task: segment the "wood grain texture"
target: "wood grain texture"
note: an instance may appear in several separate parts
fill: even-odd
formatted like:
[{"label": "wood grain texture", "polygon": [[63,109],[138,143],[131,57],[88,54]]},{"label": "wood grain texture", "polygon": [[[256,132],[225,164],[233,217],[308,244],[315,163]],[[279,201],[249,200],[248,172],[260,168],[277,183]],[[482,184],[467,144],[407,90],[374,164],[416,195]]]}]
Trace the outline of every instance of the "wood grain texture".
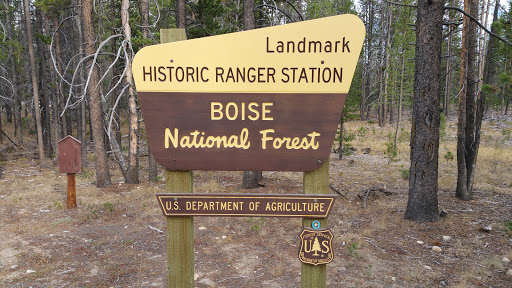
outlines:
[{"label": "wood grain texture", "polygon": [[[311,171],[320,167],[328,158],[347,94],[266,93],[201,93],[169,92],[139,92],[141,106],[149,142],[154,157],[159,164],[171,170],[222,170],[241,171],[245,170],[280,171]],[[190,133],[198,133],[197,142],[202,135],[206,144],[208,136],[218,137],[235,135],[241,139],[241,130],[247,129],[249,148],[221,147],[204,148],[173,146],[165,132],[167,128],[174,136],[177,128],[180,142],[183,136],[193,137]],[[308,134],[318,132],[313,141],[319,145],[315,148],[310,147],[295,149],[288,149],[285,142],[276,149],[273,142],[276,138],[284,139],[285,137],[312,140]],[[225,110],[223,119],[212,120],[212,102],[221,103],[225,109],[230,102],[236,104],[239,116],[233,120],[227,119]],[[249,115],[256,115],[248,110],[248,103],[257,103],[260,114],[258,120],[250,120]],[[267,117],[273,120],[262,120],[262,103],[271,103]],[[264,142],[262,132],[269,129],[275,130],[266,135],[273,138]],[[235,114],[233,104],[230,104],[232,119]],[[245,116],[241,111],[245,104]],[[165,147],[166,138],[169,146]]]},{"label": "wood grain texture", "polygon": [[[194,288],[194,236],[193,217],[166,217],[167,235],[167,264],[168,272],[167,287],[172,288]],[[166,193],[193,193],[193,175],[192,171],[173,171],[165,169],[166,189]],[[185,29],[161,29],[161,43],[163,43],[186,40],[186,36]],[[146,121],[146,129],[149,126]]]},{"label": "wood grain texture", "polygon": [[330,212],[336,197],[336,194],[323,195],[317,194],[313,195],[293,194],[278,195],[274,194],[218,193],[189,194],[183,193],[170,193],[156,195],[164,215],[169,217],[198,216],[223,217],[288,217],[311,218],[326,218]]},{"label": "wood grain texture", "polygon": [[[329,160],[322,167],[310,172],[304,172],[303,177],[303,188],[304,194],[329,194]],[[307,264],[301,263],[301,288],[326,288],[326,265],[321,265],[315,266]],[[327,218],[321,219],[311,219],[303,218],[303,227],[311,228],[312,221],[319,220],[321,224],[321,228],[327,228]]]},{"label": "wood grain texture", "polygon": [[81,173],[81,142],[73,137],[69,135],[62,139],[58,143],[58,155],[59,173]]},{"label": "wood grain texture", "polygon": [[67,176],[67,208],[70,209],[75,208],[77,207],[76,202],[76,177],[74,173],[68,173]]}]

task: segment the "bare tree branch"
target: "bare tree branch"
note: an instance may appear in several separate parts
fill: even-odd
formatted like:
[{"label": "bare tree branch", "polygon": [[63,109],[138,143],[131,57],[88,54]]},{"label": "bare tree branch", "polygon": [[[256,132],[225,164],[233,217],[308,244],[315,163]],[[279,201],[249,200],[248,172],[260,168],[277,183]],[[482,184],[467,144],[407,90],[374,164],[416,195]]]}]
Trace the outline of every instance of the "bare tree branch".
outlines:
[{"label": "bare tree branch", "polygon": [[0,25],[2,29],[1,35],[2,33],[3,35],[2,43],[3,42],[5,41],[7,37],[6,30],[2,22],[0,20]]},{"label": "bare tree branch", "polygon": [[[0,76],[0,80],[1,79],[5,81],[10,85],[11,89],[13,92],[14,95],[14,87],[11,81],[10,82],[7,78]],[[0,96],[1,98],[6,99],[10,101],[14,101],[12,99],[4,97],[5,96]]]},{"label": "bare tree branch", "polygon": [[481,28],[489,34],[493,36],[510,46],[512,46],[512,43],[490,31],[475,18],[471,15],[467,13],[462,9],[458,7],[450,6],[445,6],[445,9],[454,10],[455,10],[463,14],[469,18],[473,21]]},{"label": "bare tree branch", "polygon": [[57,27],[52,35],[50,46],[50,54],[54,68],[61,80],[62,81],[69,85],[71,84],[65,79],[63,75],[61,75],[56,65],[57,61],[54,55],[53,48],[54,40],[55,36],[58,32],[60,28],[63,24],[67,20],[75,18],[77,16],[69,16],[60,22],[59,26]]},{"label": "bare tree branch", "polygon": [[394,5],[406,7],[417,8],[417,6],[416,5],[406,4],[399,3],[386,0],[383,1]]},{"label": "bare tree branch", "polygon": [[148,28],[153,27],[151,28],[156,28],[156,24],[159,22],[160,18],[160,9],[157,1],[155,0],[153,0],[156,6],[158,14],[157,18],[153,24],[147,26],[143,25],[140,25],[135,23],[134,25],[137,27],[144,28]]},{"label": "bare tree branch", "polygon": [[[444,9],[449,10],[455,10],[463,14],[469,18],[473,21],[481,28],[488,33],[488,34],[493,36],[510,46],[512,46],[512,43],[511,43],[505,39],[497,35],[489,30],[475,18],[471,15],[467,13],[462,9],[458,7],[452,6],[445,6]],[[396,5],[401,6],[403,6],[417,8],[417,6],[415,5],[404,4],[393,2],[388,0],[384,0],[385,2]]]},{"label": "bare tree branch", "polygon": [[87,78],[86,84],[84,88],[84,91],[87,91],[88,86],[90,81],[89,81],[93,71],[94,65],[96,64],[98,56],[103,46],[107,44],[111,39],[119,37],[123,37],[123,35],[121,34],[117,34],[109,37],[100,44],[95,53],[94,56]]},{"label": "bare tree branch", "polygon": [[274,6],[266,4],[261,4],[254,8],[258,8],[265,7],[270,8],[276,10],[280,12],[284,15],[292,22],[294,22],[290,15],[289,15],[283,10],[276,6]]},{"label": "bare tree branch", "polygon": [[107,134],[110,135],[112,122],[114,117],[113,118],[114,114],[115,109],[116,109],[121,97],[128,87],[129,88],[130,85],[126,85],[123,89],[119,94],[113,107],[111,108],[112,112],[111,114],[110,112],[109,123],[107,130]]},{"label": "bare tree branch", "polygon": [[286,1],[295,11],[299,16],[302,22],[303,20],[304,22],[304,19],[302,15],[298,10],[290,1],[286,0]]},{"label": "bare tree branch", "polygon": [[196,25],[189,26],[188,25],[186,29],[187,31],[192,28],[199,27],[209,36],[211,36],[214,34],[209,33],[203,26],[202,24],[194,24]]}]

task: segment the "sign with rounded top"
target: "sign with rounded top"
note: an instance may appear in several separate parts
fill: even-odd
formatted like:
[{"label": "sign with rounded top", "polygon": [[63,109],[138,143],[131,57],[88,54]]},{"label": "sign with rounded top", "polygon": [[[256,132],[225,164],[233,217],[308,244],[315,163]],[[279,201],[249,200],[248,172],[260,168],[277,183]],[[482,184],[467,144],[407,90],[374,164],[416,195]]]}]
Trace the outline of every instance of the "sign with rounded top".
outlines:
[{"label": "sign with rounded top", "polygon": [[339,120],[363,44],[365,31],[362,21],[354,15],[341,15],[331,17],[248,31],[144,47],[136,55],[133,62],[133,74],[140,101],[151,151],[159,164],[171,170],[253,170],[308,171],[317,169],[327,161]]},{"label": "sign with rounded top", "polygon": [[72,136],[68,135],[57,142],[58,149],[58,155],[59,173],[66,173],[70,174],[81,173],[81,142]]}]

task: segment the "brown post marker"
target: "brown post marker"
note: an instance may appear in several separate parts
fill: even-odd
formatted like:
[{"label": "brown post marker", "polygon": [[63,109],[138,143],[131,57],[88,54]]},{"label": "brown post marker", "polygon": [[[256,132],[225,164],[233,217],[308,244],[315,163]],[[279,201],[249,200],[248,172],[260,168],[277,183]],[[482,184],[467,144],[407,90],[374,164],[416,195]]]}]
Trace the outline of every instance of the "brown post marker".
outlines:
[{"label": "brown post marker", "polygon": [[[320,168],[310,172],[304,172],[303,177],[303,188],[304,194],[329,194],[329,159]],[[319,265],[315,266],[308,264],[301,263],[301,288],[326,288],[326,265]],[[310,228],[314,220],[320,221],[321,228],[327,228],[327,218],[319,219],[315,219],[303,218],[303,227]]]},{"label": "brown post marker", "polygon": [[67,207],[68,209],[75,208],[77,207],[76,202],[76,184],[75,173],[68,173],[67,176]]},{"label": "brown post marker", "polygon": [[[194,288],[194,236],[193,217],[166,217],[167,227],[167,264],[168,288]],[[193,193],[193,175],[192,171],[174,171],[165,169],[166,183],[166,193]],[[186,40],[186,33],[185,29],[160,29],[160,39],[161,43],[165,43]]]},{"label": "brown post marker", "polygon": [[62,139],[58,143],[58,151],[59,173],[67,173],[67,209],[76,208],[76,183],[75,174],[81,172],[81,142],[73,137],[69,135]]}]

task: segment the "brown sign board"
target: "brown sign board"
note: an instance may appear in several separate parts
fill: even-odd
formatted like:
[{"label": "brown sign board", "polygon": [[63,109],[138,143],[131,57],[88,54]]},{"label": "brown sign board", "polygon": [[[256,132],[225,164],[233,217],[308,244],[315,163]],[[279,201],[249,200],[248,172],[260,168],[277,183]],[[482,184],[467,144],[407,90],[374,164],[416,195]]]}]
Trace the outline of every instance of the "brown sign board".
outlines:
[{"label": "brown sign board", "polygon": [[299,259],[302,263],[314,265],[318,265],[327,264],[333,261],[334,255],[332,245],[332,241],[334,237],[333,233],[328,229],[324,229],[318,230],[305,228],[299,236],[301,240],[301,243],[299,251]]},{"label": "brown sign board", "polygon": [[[347,94],[275,93],[197,93],[171,92],[139,92],[140,101],[152,154],[159,164],[171,170],[235,170],[312,171],[322,166],[328,160],[339,119]],[[162,117],[167,114],[173,117]]]},{"label": "brown sign board", "polygon": [[335,195],[309,195],[295,194],[279,195],[271,194],[267,195],[257,194],[224,194],[168,193],[156,195],[164,216],[226,216],[249,217],[291,217],[314,218],[326,218],[330,212],[334,203]]},{"label": "brown sign board", "polygon": [[134,57],[132,68],[151,151],[156,161],[169,170],[237,170],[312,171],[320,167],[327,161],[364,40],[365,30],[363,22],[355,16],[348,14],[266,28],[144,47]]},{"label": "brown sign board", "polygon": [[59,173],[66,173],[73,174],[81,172],[81,142],[72,136],[69,135],[57,142],[58,148],[58,153]]}]

